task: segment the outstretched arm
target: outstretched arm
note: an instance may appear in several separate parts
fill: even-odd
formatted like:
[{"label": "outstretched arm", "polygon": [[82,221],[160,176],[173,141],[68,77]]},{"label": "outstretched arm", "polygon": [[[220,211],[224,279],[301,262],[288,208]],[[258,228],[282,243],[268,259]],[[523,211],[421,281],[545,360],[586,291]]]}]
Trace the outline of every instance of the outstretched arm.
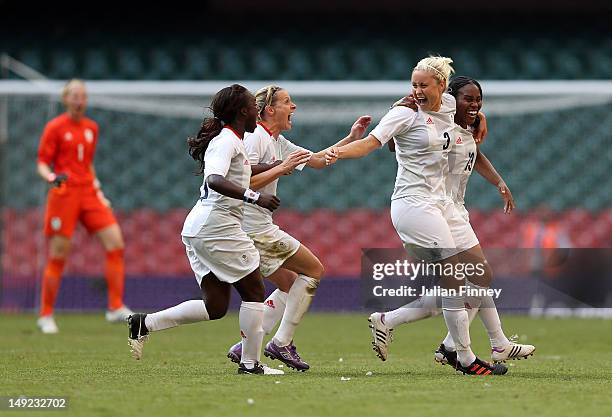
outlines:
[{"label": "outstretched arm", "polygon": [[281,176],[289,174],[298,166],[307,162],[310,157],[310,152],[303,150],[293,151],[284,161],[277,161],[272,164],[260,164],[252,166],[252,170],[260,165],[268,165],[269,169],[261,171],[258,173],[252,175],[250,181],[250,187],[256,190],[272,182]]},{"label": "outstretched arm", "polygon": [[328,150],[332,148],[339,148],[363,137],[365,131],[370,124],[372,119],[370,115],[364,115],[357,119],[351,128],[350,134],[333,145],[318,152],[313,154],[307,164],[310,168],[320,169],[327,166],[325,155]]},{"label": "outstretched arm", "polygon": [[501,176],[496,170],[490,161],[483,153],[479,151],[476,160],[474,168],[480,175],[497,188],[504,202],[504,213],[510,213],[515,208],[515,204],[512,193]]},{"label": "outstretched arm", "polygon": [[371,134],[364,139],[356,141],[341,147],[333,147],[327,150],[325,155],[326,163],[329,165],[333,163],[338,159],[356,159],[367,155],[376,149],[381,148],[381,142]]}]

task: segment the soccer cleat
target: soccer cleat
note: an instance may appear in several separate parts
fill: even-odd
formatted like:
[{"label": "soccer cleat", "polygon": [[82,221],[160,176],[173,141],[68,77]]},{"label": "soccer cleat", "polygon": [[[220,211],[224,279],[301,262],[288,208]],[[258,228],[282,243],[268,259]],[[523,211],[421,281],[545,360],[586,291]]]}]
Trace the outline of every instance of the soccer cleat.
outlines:
[{"label": "soccer cleat", "polygon": [[130,315],[127,319],[129,333],[128,342],[132,355],[136,360],[140,360],[142,357],[144,344],[148,339],[149,332],[145,324],[145,320],[146,314],[138,313]]},{"label": "soccer cleat", "polygon": [[269,358],[275,360],[275,359],[279,360],[291,368],[300,371],[305,371],[310,368],[308,364],[301,359],[295,347],[292,342],[286,346],[278,346],[273,341],[269,341],[264,350],[264,355]]},{"label": "soccer cleat", "polygon": [[130,315],[134,314],[134,312],[124,305],[119,308],[114,310],[107,310],[105,315],[106,321],[113,323],[122,323],[126,321]]},{"label": "soccer cleat", "polygon": [[387,327],[384,321],[384,313],[374,313],[369,316],[368,320],[370,323],[369,327],[372,329],[372,333],[373,341],[372,340],[373,349],[378,357],[383,361],[386,361],[388,354],[388,346],[393,340],[393,329]]},{"label": "soccer cleat", "polygon": [[519,360],[523,358],[527,359],[530,356],[532,356],[536,348],[532,345],[527,345],[510,342],[511,343],[502,348],[498,348],[496,347],[492,348],[491,357],[494,362],[503,362],[509,359],[517,359]]},{"label": "soccer cleat", "polygon": [[435,351],[434,356],[435,361],[443,365],[450,364],[453,368],[457,368],[458,361],[457,360],[457,355],[456,351],[452,351],[448,350],[444,344],[441,344],[437,350]]},{"label": "soccer cleat", "polygon": [[464,374],[473,375],[479,375],[483,376],[490,375],[504,375],[508,370],[506,366],[502,364],[498,363],[492,364],[483,360],[476,358],[473,363],[466,367],[464,367],[457,361],[456,369]]},{"label": "soccer cleat", "polygon": [[59,330],[54,319],[52,315],[42,316],[37,320],[37,326],[39,327],[43,334],[58,334]]},{"label": "soccer cleat", "polygon": [[242,342],[240,341],[232,346],[228,352],[227,356],[232,362],[237,363],[239,364],[241,360],[242,346]]},{"label": "soccer cleat", "polygon": [[271,368],[264,364],[260,364],[259,362],[256,362],[254,367],[249,369],[244,364],[240,363],[238,370],[238,374],[245,374],[266,375],[284,375],[284,371],[277,369]]}]

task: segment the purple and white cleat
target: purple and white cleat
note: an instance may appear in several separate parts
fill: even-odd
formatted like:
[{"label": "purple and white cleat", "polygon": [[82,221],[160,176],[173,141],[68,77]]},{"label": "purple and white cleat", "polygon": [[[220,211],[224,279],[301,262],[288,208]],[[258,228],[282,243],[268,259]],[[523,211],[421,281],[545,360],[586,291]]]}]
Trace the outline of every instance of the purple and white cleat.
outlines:
[{"label": "purple and white cleat", "polygon": [[289,367],[298,371],[305,371],[310,368],[308,364],[301,359],[294,344],[292,343],[283,347],[276,345],[272,340],[266,346],[264,350],[264,355],[269,358],[274,360],[275,359],[279,360]]},{"label": "purple and white cleat", "polygon": [[242,348],[242,342],[240,341],[232,346],[228,352],[227,356],[231,361],[235,363],[240,364],[241,360]]}]

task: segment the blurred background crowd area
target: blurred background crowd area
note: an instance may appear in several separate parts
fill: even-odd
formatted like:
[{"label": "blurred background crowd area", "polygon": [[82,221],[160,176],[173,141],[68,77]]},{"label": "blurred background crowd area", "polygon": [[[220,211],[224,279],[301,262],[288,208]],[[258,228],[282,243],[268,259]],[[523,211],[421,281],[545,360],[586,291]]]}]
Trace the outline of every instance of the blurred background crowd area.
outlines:
[{"label": "blurred background crowd area", "polygon": [[[518,1],[497,3],[478,1],[466,5],[444,0],[429,4],[389,0],[376,2],[312,1],[296,4],[270,0],[256,2],[242,1],[205,1],[196,6],[177,4],[64,3],[38,6],[35,12],[15,1],[0,1],[0,50],[50,79],[82,78],[88,80],[228,80],[293,81],[406,80],[405,90],[396,92],[398,98],[410,91],[409,76],[417,60],[431,53],[453,57],[457,73],[483,80],[612,80],[612,38],[610,1]],[[474,173],[466,198],[472,221],[483,247],[532,247],[551,245],[590,248],[612,247],[612,112],[610,99],[594,99],[587,92],[570,106],[524,110],[522,100],[510,101],[510,110],[489,115],[489,135],[482,148],[512,189],[519,209],[505,216],[497,190]],[[100,124],[100,137],[95,164],[106,195],[110,198],[126,239],[126,273],[132,278],[157,276],[192,279],[179,234],[185,216],[197,198],[201,178],[194,175],[195,164],[187,155],[186,138],[198,131],[200,120],[171,112],[150,114],[105,106],[91,106],[88,115]],[[383,149],[359,161],[344,161],[325,171],[308,170],[281,179],[278,191],[283,206],[275,215],[278,224],[313,250],[322,260],[330,277],[358,277],[362,247],[401,247],[387,211],[397,169],[394,155]],[[46,187],[35,174],[36,149],[45,122],[62,111],[60,104],[45,97],[5,96],[2,153],[2,272],[4,285],[36,286],[46,247],[42,235],[42,216]],[[300,101],[296,98],[298,109],[288,139],[316,151],[346,136],[351,120],[300,121]],[[74,249],[65,274],[74,277],[101,276],[103,252],[80,228],[74,238]],[[12,71],[3,71],[3,79],[20,79]],[[350,100],[339,105],[350,112]],[[192,104],[203,110],[208,101]],[[371,110],[380,114],[386,107]]]}]

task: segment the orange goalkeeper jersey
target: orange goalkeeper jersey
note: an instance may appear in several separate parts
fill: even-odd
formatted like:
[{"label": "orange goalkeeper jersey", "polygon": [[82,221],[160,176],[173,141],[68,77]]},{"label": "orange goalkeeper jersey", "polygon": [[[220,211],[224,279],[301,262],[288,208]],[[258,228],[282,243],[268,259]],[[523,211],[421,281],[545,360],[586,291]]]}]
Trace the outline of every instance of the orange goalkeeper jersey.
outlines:
[{"label": "orange goalkeeper jersey", "polygon": [[68,114],[64,113],[48,122],[41,137],[38,153],[38,161],[53,166],[54,172],[58,174],[62,173],[68,176],[67,185],[87,185],[92,184],[94,178],[90,168],[93,160],[98,137],[98,125],[91,119],[84,117],[77,121],[72,119]]}]

